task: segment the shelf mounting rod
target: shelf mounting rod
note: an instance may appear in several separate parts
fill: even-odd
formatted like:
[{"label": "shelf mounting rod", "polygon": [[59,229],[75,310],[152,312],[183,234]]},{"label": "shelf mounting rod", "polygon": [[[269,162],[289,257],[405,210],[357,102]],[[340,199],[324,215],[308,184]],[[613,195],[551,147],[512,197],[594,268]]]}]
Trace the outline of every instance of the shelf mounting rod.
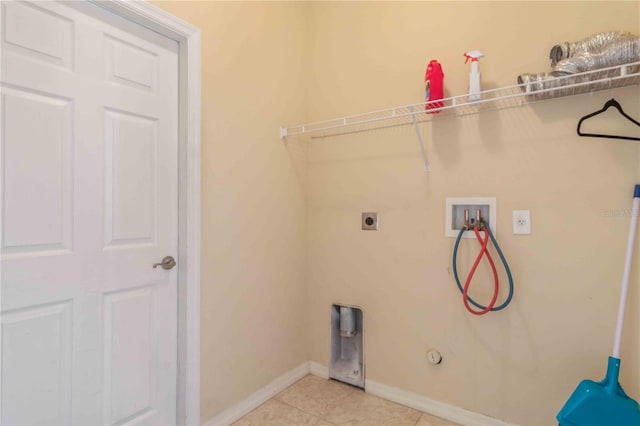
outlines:
[{"label": "shelf mounting rod", "polygon": [[[423,159],[425,167],[425,171],[428,172],[430,171],[430,167],[426,152],[424,146],[423,141],[419,127],[414,113],[411,116],[414,127],[418,141],[420,146]],[[407,107],[412,114],[414,111],[414,107],[412,106]]]}]

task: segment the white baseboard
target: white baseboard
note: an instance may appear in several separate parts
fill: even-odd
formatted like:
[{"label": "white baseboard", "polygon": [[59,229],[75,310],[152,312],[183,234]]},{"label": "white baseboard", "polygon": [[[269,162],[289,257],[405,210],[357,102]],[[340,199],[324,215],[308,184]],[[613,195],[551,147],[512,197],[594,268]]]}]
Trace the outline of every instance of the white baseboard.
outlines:
[{"label": "white baseboard", "polygon": [[[371,394],[451,421],[460,424],[470,426],[513,426],[509,423],[455,406],[431,399],[422,395],[398,389],[366,378],[365,383],[365,391]],[[292,370],[279,377],[244,400],[220,413],[202,425],[206,426],[226,426],[236,421],[309,373],[322,378],[328,379],[328,367],[312,361],[304,363]]]},{"label": "white baseboard", "polygon": [[[365,383],[365,392],[369,393],[387,400],[395,402],[459,424],[470,426],[474,425],[491,426],[510,426],[509,423],[455,406],[431,399],[425,396],[395,388],[366,378]],[[311,361],[309,364],[309,373],[324,378],[328,378],[328,368],[318,363]]]},{"label": "white baseboard", "polygon": [[482,426],[509,426],[509,423],[455,406],[431,399],[422,395],[406,391],[379,383],[372,380],[365,380],[365,391],[379,397],[401,404],[456,423],[469,426],[475,425]]},{"label": "white baseboard", "polygon": [[328,367],[322,365],[318,363],[311,361],[309,363],[310,370],[310,374],[327,379],[328,379],[329,375],[328,374]]},{"label": "white baseboard", "polygon": [[310,373],[309,362],[306,362],[277,378],[270,383],[237,404],[225,410],[203,424],[205,426],[226,426],[236,421],[294,383]]}]

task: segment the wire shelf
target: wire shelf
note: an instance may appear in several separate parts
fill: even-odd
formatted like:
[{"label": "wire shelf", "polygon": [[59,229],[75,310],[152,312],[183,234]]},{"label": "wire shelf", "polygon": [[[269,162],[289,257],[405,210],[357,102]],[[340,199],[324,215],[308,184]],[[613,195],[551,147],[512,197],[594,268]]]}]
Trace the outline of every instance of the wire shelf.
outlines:
[{"label": "wire shelf", "polygon": [[[313,138],[320,138],[424,122],[448,116],[461,116],[479,113],[483,111],[511,108],[544,100],[577,95],[611,89],[640,83],[640,61],[627,64],[586,72],[515,85],[481,92],[481,100],[469,101],[467,95],[455,96],[432,102],[424,102],[391,108],[305,124],[281,129],[281,137],[309,134]],[[425,111],[427,104],[433,107]]]}]

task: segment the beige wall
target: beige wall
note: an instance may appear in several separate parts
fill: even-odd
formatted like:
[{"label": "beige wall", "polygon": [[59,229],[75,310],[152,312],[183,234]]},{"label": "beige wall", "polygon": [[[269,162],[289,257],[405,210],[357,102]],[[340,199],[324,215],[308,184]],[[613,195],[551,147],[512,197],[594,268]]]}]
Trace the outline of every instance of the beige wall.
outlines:
[{"label": "beige wall", "polygon": [[288,150],[279,139],[278,129],[286,120],[301,120],[304,102],[301,75],[305,10],[302,4],[183,2],[159,2],[155,4],[202,29],[202,250],[201,420],[205,421],[248,396],[277,377],[308,359],[301,321],[304,312],[305,218],[305,201],[299,173],[304,173],[304,158],[294,149]]},{"label": "beige wall", "polygon": [[[599,108],[614,95],[632,116],[639,117],[638,86],[603,94],[555,100],[524,107],[460,118],[443,119],[421,126],[433,170],[425,174],[414,130],[406,127],[310,141],[308,161],[308,219],[309,339],[311,360],[327,365],[329,360],[329,305],[335,301],[364,307],[366,378],[519,424],[555,424],[554,416],[582,378],[602,379],[612,344],[629,218],[607,214],[609,209],[620,212],[630,208],[633,185],[639,181],[639,146],[637,142],[577,137],[574,130],[580,117]],[[484,89],[515,84],[518,73],[547,71],[549,50],[555,43],[614,28],[640,32],[639,3],[587,2],[449,2],[367,3],[312,3],[309,8],[311,42],[308,109],[311,119],[318,120],[422,101],[424,68],[435,57],[443,64],[447,94],[463,94],[467,87],[469,66],[463,64],[463,51],[480,48],[487,57],[480,63]],[[466,312],[450,271],[453,238],[444,238],[445,198],[460,196],[497,196],[497,236],[514,272],[516,291],[512,304],[504,311],[479,318]],[[622,384],[633,397],[640,398],[638,280],[634,272],[632,299],[624,340]],[[511,217],[513,209],[531,209],[533,232],[530,236],[512,236]],[[379,232],[360,232],[360,212],[379,211],[381,224]],[[461,270],[466,271],[478,245],[470,240],[461,244]],[[445,357],[440,366],[427,364],[425,353],[428,348],[438,348]],[[487,301],[488,279],[478,279],[474,296]],[[488,277],[486,267],[478,275]]]},{"label": "beige wall", "polygon": [[[575,137],[577,118],[600,107],[606,99],[614,95],[632,116],[640,115],[637,87],[462,118],[440,120],[422,127],[433,169],[425,174],[413,129],[406,127],[309,142],[293,139],[284,144],[277,138],[277,127],[421,101],[424,67],[432,57],[443,62],[447,95],[465,93],[468,73],[461,52],[480,48],[487,56],[481,64],[484,88],[514,84],[517,73],[546,71],[549,47],[560,41],[576,39],[604,29],[624,29],[640,32],[638,3],[559,2],[313,3],[179,2],[155,3],[201,29],[203,46],[202,209],[203,228],[202,311],[202,421],[209,419],[307,359],[328,365],[329,305],[334,302],[362,305],[365,313],[367,378],[502,419],[524,424],[554,424],[553,417],[581,378],[601,378],[612,341],[628,218],[610,213],[629,209],[632,185],[640,179],[638,143]],[[496,196],[498,201],[497,235],[516,277],[516,296],[507,311],[477,319],[465,312],[449,271],[453,240],[444,237],[444,203],[447,196]],[[623,354],[622,384],[633,397],[640,397],[638,280],[635,269]],[[512,209],[532,210],[533,235],[511,236],[510,219]],[[359,231],[360,211],[379,211],[382,228],[377,233]],[[444,362],[436,368],[426,363],[424,351],[432,346],[443,352]],[[461,269],[465,269],[476,245],[464,241]]]}]

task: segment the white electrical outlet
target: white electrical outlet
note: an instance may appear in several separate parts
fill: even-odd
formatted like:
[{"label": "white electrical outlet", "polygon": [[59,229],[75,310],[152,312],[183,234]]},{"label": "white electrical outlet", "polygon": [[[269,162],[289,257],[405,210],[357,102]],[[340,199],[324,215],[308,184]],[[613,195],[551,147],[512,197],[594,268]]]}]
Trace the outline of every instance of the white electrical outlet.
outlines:
[{"label": "white electrical outlet", "polygon": [[531,234],[531,215],[530,210],[513,210],[513,234],[517,234],[526,235]]}]

